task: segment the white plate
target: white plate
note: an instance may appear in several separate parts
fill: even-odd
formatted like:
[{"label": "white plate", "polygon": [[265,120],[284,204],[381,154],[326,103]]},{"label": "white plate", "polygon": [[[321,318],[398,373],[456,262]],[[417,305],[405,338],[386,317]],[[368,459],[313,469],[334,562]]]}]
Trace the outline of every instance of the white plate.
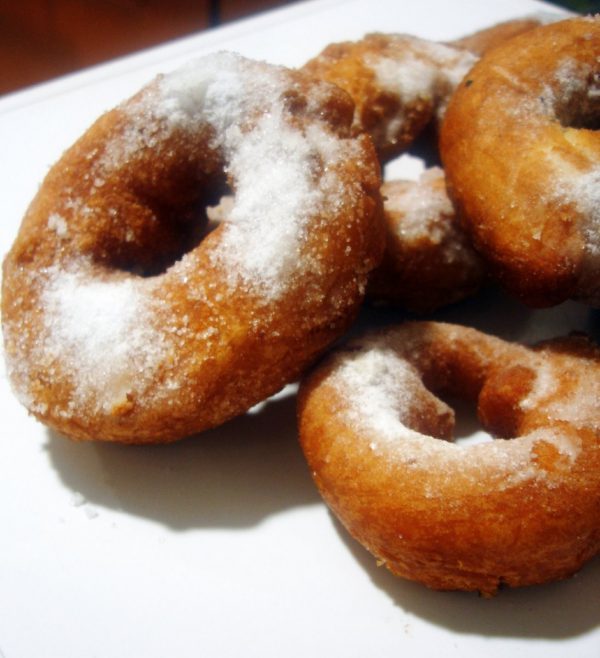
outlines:
[{"label": "white plate", "polygon": [[[493,601],[462,593],[437,593],[391,576],[345,534],[318,498],[297,445],[293,387],[247,415],[201,437],[166,447],[133,448],[74,443],[53,435],[26,414],[13,397],[4,376],[0,380],[2,431],[0,439],[0,658],[34,657],[219,656],[363,656],[558,657],[598,658],[600,654],[600,560],[591,561],[574,579],[541,587],[502,592]],[[3,184],[0,252],[9,249],[24,210],[48,167],[100,112],[132,93],[158,71],[171,69],[194,55],[225,48],[286,65],[299,65],[331,41],[358,38],[367,31],[401,31],[436,39],[450,39],[500,20],[553,8],[524,0],[454,0],[424,0],[402,3],[391,0],[329,0],[301,4],[158,48],[0,100],[0,176]],[[443,314],[445,318],[466,322],[512,338],[533,339],[583,328],[594,332],[597,315],[574,303],[534,314],[499,294],[462,305]]]}]

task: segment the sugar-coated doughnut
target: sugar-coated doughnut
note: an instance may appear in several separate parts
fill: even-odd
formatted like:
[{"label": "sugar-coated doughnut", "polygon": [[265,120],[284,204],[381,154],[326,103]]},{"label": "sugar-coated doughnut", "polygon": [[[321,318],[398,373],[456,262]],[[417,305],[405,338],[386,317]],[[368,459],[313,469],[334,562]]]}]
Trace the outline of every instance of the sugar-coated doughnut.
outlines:
[{"label": "sugar-coated doughnut", "polygon": [[[69,437],[135,442],[165,442],[217,425],[283,387],[351,323],[363,296],[367,277],[383,250],[379,165],[369,137],[352,135],[353,103],[344,91],[296,72],[222,53],[203,58],[154,81],[125,103],[101,117],[51,169],[26,214],[15,242],[3,265],[2,321],[9,376],[20,401],[40,420]],[[234,200],[227,219],[205,237],[198,235],[198,209],[229,190]]]},{"label": "sugar-coated doughnut", "polygon": [[[351,534],[395,574],[437,589],[477,590],[491,596],[500,585],[517,586],[541,583],[571,575],[600,550],[600,350],[582,336],[556,339],[530,349],[462,326],[417,321],[358,338],[328,358],[301,385],[299,409],[301,443],[320,493]],[[452,442],[454,411],[435,395],[460,397],[476,403],[482,424],[498,439],[469,444]]]},{"label": "sugar-coated doughnut", "polygon": [[359,41],[330,44],[317,56],[304,65],[303,70],[316,77],[335,83],[351,95],[356,104],[355,125],[371,135],[381,159],[387,160],[397,155],[409,145],[438,112],[442,112],[448,98],[462,78],[476,61],[476,57],[467,51],[408,35],[375,33],[367,35]]},{"label": "sugar-coated doughnut", "polygon": [[385,182],[381,190],[384,201],[384,216],[386,227],[386,247],[382,263],[370,274],[367,295],[373,299],[392,303],[417,313],[429,312],[463,299],[476,292],[485,281],[485,270],[482,260],[473,248],[468,237],[459,225],[452,205],[447,195],[443,170],[438,167],[433,167],[423,172],[417,181],[400,180]]},{"label": "sugar-coated doughnut", "polygon": [[595,306],[600,305],[600,222],[598,194],[600,178],[600,135],[597,130],[600,113],[600,17],[581,17],[541,26],[516,37],[486,54],[463,81],[452,98],[442,127],[440,149],[451,196],[477,247],[506,288],[530,305],[548,306],[573,297]]}]

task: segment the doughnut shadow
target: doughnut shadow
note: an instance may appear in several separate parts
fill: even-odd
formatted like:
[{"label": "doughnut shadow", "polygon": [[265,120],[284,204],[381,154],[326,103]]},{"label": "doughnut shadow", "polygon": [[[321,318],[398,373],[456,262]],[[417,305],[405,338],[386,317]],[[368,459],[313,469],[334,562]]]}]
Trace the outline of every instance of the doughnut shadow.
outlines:
[{"label": "doughnut shadow", "polygon": [[349,336],[356,336],[367,330],[395,325],[407,320],[433,320],[439,322],[447,322],[469,326],[505,339],[530,344],[543,340],[569,334],[574,331],[583,331],[596,341],[600,341],[600,311],[574,301],[569,301],[557,306],[545,309],[533,309],[526,306],[497,286],[490,284],[476,295],[438,310],[431,314],[422,315],[412,314],[391,305],[373,305],[365,304],[357,321],[350,331]]},{"label": "doughnut shadow", "polygon": [[429,589],[420,584],[396,577],[384,567],[378,567],[375,559],[353,539],[335,517],[330,513],[333,526],[357,563],[367,573],[374,585],[385,592],[399,608],[430,623],[456,633],[501,638],[562,640],[584,634],[600,626],[600,610],[598,606],[598,592],[600,588],[600,555],[592,560],[577,574],[569,579],[543,585],[512,589],[501,589],[495,597],[488,599],[481,598],[477,594],[465,592],[440,592]]},{"label": "doughnut shadow", "polygon": [[440,310],[433,314],[432,319],[442,322],[451,322],[470,326],[505,339],[526,344],[533,344],[540,341],[567,335],[574,331],[584,332],[597,342],[600,337],[599,313],[587,305],[573,301],[568,301],[556,306],[543,309],[531,309],[498,287],[492,285],[474,297]]},{"label": "doughnut shadow", "polygon": [[220,427],[195,437],[163,446],[125,446],[116,444],[93,442],[74,443],[49,431],[47,445],[49,459],[64,485],[93,505],[156,521],[172,529],[180,531],[196,528],[225,528],[242,529],[255,526],[270,516],[292,508],[320,503],[320,498],[312,482],[297,440],[295,409],[295,395],[284,393]]}]

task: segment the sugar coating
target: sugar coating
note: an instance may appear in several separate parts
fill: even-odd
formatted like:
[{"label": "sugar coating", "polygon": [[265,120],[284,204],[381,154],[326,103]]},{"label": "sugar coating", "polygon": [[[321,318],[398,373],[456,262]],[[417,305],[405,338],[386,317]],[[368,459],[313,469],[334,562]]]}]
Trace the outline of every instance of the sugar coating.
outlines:
[{"label": "sugar coating", "polygon": [[118,406],[127,403],[128,396],[142,391],[152,380],[168,349],[164,336],[152,327],[152,309],[148,297],[140,290],[143,280],[124,278],[113,280],[91,279],[84,268],[65,272],[55,268],[49,271],[41,300],[44,310],[43,316],[45,335],[42,352],[45,358],[55,360],[63,367],[68,366],[78,384],[72,400],[73,404],[93,402],[103,410],[109,412]]},{"label": "sugar coating", "polygon": [[[548,159],[554,165],[556,176],[552,194],[557,202],[571,205],[579,214],[579,229],[583,236],[585,248],[583,259],[583,269],[596,272],[600,266],[600,164],[596,163],[595,153],[586,152],[580,140],[574,145],[590,163],[586,171],[577,168],[571,163],[554,155],[549,155]],[[560,109],[575,104],[575,110],[598,114],[597,108],[600,97],[600,74],[587,63],[577,61],[571,58],[564,58],[559,64],[552,83],[552,96],[554,106],[560,114]],[[563,119],[568,123],[573,117],[567,116]]]},{"label": "sugar coating", "polygon": [[582,171],[564,158],[560,157],[555,154],[550,153],[545,157],[553,172],[553,185],[546,194],[549,203],[570,207],[572,212],[576,216],[578,221],[577,225],[583,239],[584,248],[582,261],[583,269],[592,272],[597,272],[600,267],[600,164],[591,165],[586,171]]},{"label": "sugar coating", "polygon": [[556,199],[573,205],[580,214],[581,222],[580,227],[584,236],[587,256],[595,261],[600,260],[600,164],[595,165],[586,171],[581,171],[567,164],[562,160],[560,167],[560,179],[554,191],[554,195]]},{"label": "sugar coating", "polygon": [[56,232],[57,236],[62,237],[66,236],[68,232],[67,224],[64,218],[59,214],[54,212],[49,215],[47,225],[49,229]]},{"label": "sugar coating", "polygon": [[593,99],[598,97],[600,93],[600,84],[599,73],[593,69],[588,63],[581,62],[569,57],[567,57],[560,61],[554,74],[552,88],[556,104],[566,104],[576,95],[584,93]]},{"label": "sugar coating", "polygon": [[262,118],[254,131],[237,142],[237,137],[228,146],[232,152],[230,163],[230,174],[235,182],[235,202],[228,216],[229,222],[215,257],[234,277],[239,273],[246,282],[259,283],[267,294],[276,296],[285,291],[291,274],[298,265],[308,219],[322,205],[324,198],[322,189],[315,184],[311,157],[316,153],[315,144],[311,144],[299,132],[286,128],[282,117],[274,114]]},{"label": "sugar coating", "polygon": [[[554,428],[545,428],[511,439],[469,444],[458,444],[434,438],[413,430],[404,423],[408,413],[416,410],[415,393],[425,388],[417,370],[407,359],[408,355],[415,355],[415,349],[425,349],[427,338],[423,344],[417,336],[401,329],[397,332],[392,331],[371,335],[349,344],[350,350],[341,353],[327,381],[339,394],[344,403],[340,411],[342,420],[353,430],[353,441],[358,437],[385,459],[404,464],[408,468],[428,469],[447,482],[458,474],[462,477],[477,479],[487,473],[496,473],[501,489],[531,478],[543,478],[547,473],[537,465],[535,451],[539,441],[552,444],[563,457],[574,462],[580,451],[580,441]],[[527,409],[543,401],[551,385],[549,381],[557,374],[543,371],[529,397],[522,401],[523,408]],[[573,400],[568,400],[563,407],[556,406],[552,408],[557,419],[569,420]],[[595,404],[599,386],[596,382],[590,404]],[[451,346],[453,339],[451,331],[445,336]],[[590,407],[581,415],[589,417]]]},{"label": "sugar coating", "polygon": [[439,246],[438,256],[445,263],[463,262],[470,268],[479,261],[467,237],[454,220],[454,209],[445,189],[445,179],[443,170],[437,166],[424,171],[416,182],[408,182],[401,188],[392,186],[383,188],[385,196],[385,212],[398,217],[394,224],[397,239],[405,245],[418,247],[419,243],[424,241]]},{"label": "sugar coating", "polygon": [[[232,53],[221,53],[190,63],[160,79],[155,89],[124,109],[131,115],[131,127],[107,147],[102,163],[107,168],[116,168],[142,148],[154,148],[173,129],[196,131],[203,125],[210,125],[215,133],[211,147],[222,152],[227,163],[227,175],[234,192],[233,205],[228,213],[218,250],[213,253],[215,263],[229,273],[231,287],[241,282],[267,298],[277,298],[285,292],[293,274],[301,265],[300,252],[305,241],[308,222],[322,211],[325,204],[333,207],[344,190],[335,172],[336,165],[355,154],[356,143],[335,138],[326,127],[315,120],[308,130],[302,130],[292,125],[286,115],[285,96],[291,85],[282,70],[246,60]],[[313,104],[319,103],[319,88],[316,83]]]},{"label": "sugar coating", "polygon": [[[375,86],[386,94],[396,98],[399,106],[381,121],[367,128],[376,144],[395,144],[399,136],[406,130],[411,131],[415,117],[429,117],[434,111],[440,120],[443,116],[449,97],[462,78],[478,59],[472,53],[404,34],[386,35],[384,49],[380,50],[377,38],[382,35],[367,35],[364,41],[367,47],[361,58],[361,63],[374,78]],[[354,120],[358,126],[362,126],[359,106]],[[370,37],[375,39],[375,47],[370,47]]]},{"label": "sugar coating", "polygon": [[536,409],[542,410],[548,419],[568,422],[574,426],[592,428],[597,431],[600,429],[600,418],[597,413],[598,403],[600,396],[600,383],[592,367],[587,367],[563,355],[554,355],[550,358],[542,352],[531,357],[531,372],[535,375],[530,391],[519,403],[520,408],[526,412]]},{"label": "sugar coating", "polygon": [[522,129],[535,134],[532,128],[542,122],[559,120],[566,126],[562,136],[590,165],[584,170],[558,149],[548,149],[543,155],[546,164],[550,169],[552,178],[540,198],[551,206],[558,204],[571,206],[578,216],[578,226],[584,240],[583,268],[595,272],[600,266],[600,164],[596,163],[596,154],[587,150],[582,141],[577,138],[578,129],[569,127],[570,123],[577,122],[577,113],[598,113],[596,109],[600,98],[600,74],[587,63],[570,57],[564,57],[558,62],[551,78],[541,83],[541,93],[533,96],[521,80],[514,78],[508,81],[511,88],[523,90],[519,103],[515,103],[512,95],[508,101],[513,103],[510,111],[522,125]]},{"label": "sugar coating", "polygon": [[446,221],[440,221],[441,218],[453,215],[453,206],[443,188],[435,188],[430,185],[436,180],[445,178],[440,167],[434,167],[422,173],[418,181],[405,187],[402,193],[388,195],[384,204],[387,211],[402,213],[403,219],[398,225],[398,230],[401,237],[408,242],[416,242],[425,239],[437,244],[441,243],[451,223]]},{"label": "sugar coating", "polygon": [[[398,41],[393,49],[393,55],[368,54],[365,58],[365,65],[373,71],[379,87],[398,97],[405,112],[418,101],[430,102],[435,108],[439,120],[443,117],[451,93],[478,59],[471,53],[438,43],[404,35],[398,35]],[[398,116],[391,120],[386,127],[386,139],[393,139],[400,129],[406,119],[401,112]]]},{"label": "sugar coating", "polygon": [[420,98],[436,100],[441,93],[446,94],[458,84],[478,59],[470,53],[441,44],[403,35],[395,57],[370,55],[366,59],[366,63],[375,73],[378,84],[383,88],[397,95],[407,104]]},{"label": "sugar coating", "polygon": [[370,349],[351,356],[344,360],[335,376],[335,381],[355,397],[355,403],[347,410],[352,423],[363,424],[366,417],[370,429],[376,432],[378,438],[392,440],[397,434],[399,426],[411,411],[412,392],[421,385],[419,376],[413,367],[405,360],[399,357],[389,346],[375,344]]},{"label": "sugar coating", "polygon": [[586,240],[586,247],[592,256],[596,258],[600,258],[600,163],[577,176],[573,177],[569,180],[569,185],[571,189],[571,195],[582,214],[585,218],[583,225],[583,230]]},{"label": "sugar coating", "polygon": [[[292,126],[285,116],[283,97],[290,84],[276,68],[268,73],[253,71],[253,65],[230,53],[224,53],[211,59],[208,68],[203,62],[189,65],[162,80],[160,87],[159,111],[172,122],[192,126],[201,121],[206,121],[215,128],[215,147],[223,149],[228,166],[228,172],[235,195],[218,251],[212,257],[229,272],[232,286],[239,277],[271,298],[284,294],[291,276],[298,265],[308,222],[326,203],[335,203],[331,188],[340,193],[339,180],[335,177],[334,185],[317,177],[318,170],[330,171],[344,157],[348,157],[353,146],[349,144],[341,149],[341,141],[315,122],[308,130],[302,131]],[[243,127],[249,117],[260,112],[260,118],[249,132]]]}]

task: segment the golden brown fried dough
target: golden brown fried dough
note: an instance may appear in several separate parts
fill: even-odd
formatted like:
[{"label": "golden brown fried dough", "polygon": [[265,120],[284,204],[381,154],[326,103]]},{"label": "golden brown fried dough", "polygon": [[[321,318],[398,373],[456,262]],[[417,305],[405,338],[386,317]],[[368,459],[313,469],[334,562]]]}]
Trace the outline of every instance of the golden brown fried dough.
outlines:
[{"label": "golden brown fried dough", "polygon": [[441,155],[449,186],[450,195],[478,250],[507,289],[531,306],[548,306],[573,297],[595,306],[600,305],[600,220],[598,215],[600,180],[600,135],[597,130],[600,111],[600,18],[571,19],[535,28],[489,51],[472,70],[452,97],[441,131]]},{"label": "golden brown fried dough", "polygon": [[[21,402],[40,420],[69,437],[134,442],[157,442],[173,440],[219,424],[280,389],[348,327],[361,303],[368,273],[377,264],[383,248],[379,166],[369,138],[350,134],[354,106],[345,91],[292,71],[222,53],[195,62],[150,84],[133,98],[101,117],[50,171],[27,212],[14,245],[3,264],[2,323],[10,379]],[[235,197],[228,218],[200,242],[195,234],[195,209],[227,184]]]},{"label": "golden brown fried dough", "polygon": [[448,97],[477,59],[466,51],[407,35],[406,34],[369,34],[357,42],[344,42],[329,45],[316,57],[304,65],[303,70],[316,77],[332,82],[348,92],[356,104],[354,126],[369,133],[382,160],[388,160],[406,149],[438,112],[442,112]]},{"label": "golden brown fried dough", "polygon": [[474,250],[468,237],[459,225],[452,205],[446,193],[445,178],[442,169],[435,167],[425,171],[417,181],[391,181],[383,184],[384,212],[387,233],[386,247],[381,265],[373,271],[369,280],[368,295],[372,299],[391,303],[417,313],[429,312],[465,298],[475,293],[482,285],[485,279],[485,270],[482,260]]},{"label": "golden brown fried dough", "polygon": [[[437,589],[477,590],[491,596],[500,585],[519,586],[541,583],[571,575],[600,550],[600,351],[582,336],[552,340],[531,349],[462,326],[425,322],[411,323],[354,340],[328,358],[302,384],[299,401],[300,438],[311,472],[323,497],[351,534],[395,574]],[[497,440],[468,444],[452,443],[454,412],[438,395],[460,397],[477,404],[480,419]]]}]

